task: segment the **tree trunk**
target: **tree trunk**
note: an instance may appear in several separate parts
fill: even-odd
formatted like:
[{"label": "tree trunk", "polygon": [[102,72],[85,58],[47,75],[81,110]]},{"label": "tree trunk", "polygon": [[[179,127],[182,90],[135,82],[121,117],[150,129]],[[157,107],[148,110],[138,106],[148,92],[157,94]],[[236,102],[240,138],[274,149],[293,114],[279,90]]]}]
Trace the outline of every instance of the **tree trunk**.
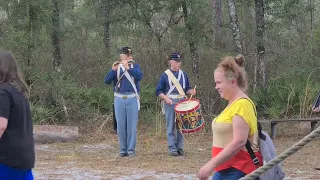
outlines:
[{"label": "tree trunk", "polygon": [[78,127],[74,126],[66,126],[46,125],[34,125],[33,130],[33,135],[35,142],[40,143],[44,143],[63,142],[71,142],[77,140],[78,136],[79,138]]},{"label": "tree trunk", "polygon": [[314,17],[313,12],[314,7],[315,9],[314,4],[314,0],[309,0],[310,14],[310,42],[309,40],[310,44],[310,57],[313,58],[313,45],[312,41],[313,37],[313,17],[314,19],[313,15]]},{"label": "tree trunk", "polygon": [[27,57],[27,65],[28,69],[30,68],[31,60],[31,54],[33,46],[32,43],[32,37],[33,31],[32,33],[33,27],[32,28],[33,24],[33,13],[32,6],[33,5],[29,4],[28,14],[28,18],[27,35],[27,48],[28,50],[27,55],[26,59]]},{"label": "tree trunk", "polygon": [[257,58],[258,82],[259,87],[264,87],[266,83],[266,74],[265,76],[266,69],[265,58],[264,53],[265,55],[264,38],[265,25],[264,18],[264,1],[262,0],[255,0],[255,4],[256,24],[256,46]]},{"label": "tree trunk", "polygon": [[214,32],[213,36],[214,38],[214,42],[215,46],[218,50],[223,49],[224,46],[222,40],[222,11],[221,0],[212,0],[213,17],[213,23],[214,27],[213,28]]},{"label": "tree trunk", "polygon": [[[188,19],[189,13],[188,14],[187,4],[186,0],[183,0],[182,2],[182,6],[184,17],[185,25],[187,28],[187,36],[186,38],[190,48],[191,57],[192,61],[192,70],[194,75],[196,79],[197,80],[199,79],[199,60],[197,56],[197,49],[195,43],[195,39],[192,27]],[[195,81],[197,82],[199,81]]]},{"label": "tree trunk", "polygon": [[28,6],[28,22],[26,36],[27,34],[27,50],[26,54],[27,66],[25,76],[26,81],[29,86],[32,84],[31,75],[31,58],[34,46],[33,33],[34,27],[33,21],[34,23],[34,11],[33,7],[31,3],[29,3]]},{"label": "tree trunk", "polygon": [[237,13],[235,5],[235,0],[228,0],[228,6],[230,18],[231,24],[233,35],[233,36],[235,43],[235,49],[237,53],[243,54],[242,39],[241,40],[240,28],[238,20]]},{"label": "tree trunk", "polygon": [[53,62],[54,70],[58,72],[61,72],[61,60],[60,39],[60,22],[59,9],[58,0],[52,0],[53,5],[52,20],[52,36],[53,54]]},{"label": "tree trunk", "polygon": [[111,54],[110,53],[110,21],[110,4],[109,0],[103,0],[102,2],[101,0],[103,18],[104,36],[103,40],[105,45],[106,51],[106,56],[109,57],[110,57]]},{"label": "tree trunk", "polygon": [[[52,18],[52,36],[53,54],[53,66],[55,71],[59,73],[61,73],[61,60],[62,62],[60,46],[61,41],[60,32],[60,23],[59,4],[58,0],[52,0],[53,7]],[[68,116],[68,110],[67,112],[66,102],[63,96],[61,96],[62,106],[64,112],[65,118]],[[53,80],[52,82],[52,86],[55,87],[54,84]]]}]

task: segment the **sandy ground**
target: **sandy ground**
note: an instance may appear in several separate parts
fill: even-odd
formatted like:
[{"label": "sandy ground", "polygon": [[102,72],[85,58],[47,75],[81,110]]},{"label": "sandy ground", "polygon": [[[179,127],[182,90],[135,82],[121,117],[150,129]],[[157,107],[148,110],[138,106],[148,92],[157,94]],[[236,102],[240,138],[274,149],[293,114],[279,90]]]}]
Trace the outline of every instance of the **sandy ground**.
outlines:
[{"label": "sandy ground", "polygon": [[[124,157],[124,158],[119,157],[117,135],[110,131],[100,135],[95,135],[99,138],[89,138],[86,136],[81,137],[78,142],[66,143],[38,144],[36,146],[37,157],[34,172],[35,179],[60,179],[69,180],[80,179],[89,180],[111,179],[118,180],[141,179],[197,179],[196,174],[201,166],[207,162],[210,158],[211,133],[207,133],[199,132],[193,135],[185,135],[185,145],[186,157],[172,157],[167,154],[167,146],[166,139],[164,135],[156,137],[146,132],[139,132],[136,150],[137,155],[133,158]],[[298,180],[303,179],[320,179],[320,170],[316,170],[320,167],[320,139],[316,139],[310,143],[301,150],[284,161],[283,166],[286,173],[286,179]],[[274,141],[276,145],[278,153],[282,152],[304,137],[307,133],[296,134],[277,137]]]}]

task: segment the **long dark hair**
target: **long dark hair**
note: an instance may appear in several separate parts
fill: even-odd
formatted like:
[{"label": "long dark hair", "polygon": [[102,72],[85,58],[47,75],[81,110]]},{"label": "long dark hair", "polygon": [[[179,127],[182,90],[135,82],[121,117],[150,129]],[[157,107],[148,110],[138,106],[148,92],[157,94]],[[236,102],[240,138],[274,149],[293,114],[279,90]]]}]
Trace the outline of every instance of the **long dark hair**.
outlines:
[{"label": "long dark hair", "polygon": [[9,52],[0,52],[0,84],[9,83],[11,84],[21,92],[27,98],[29,98],[29,89],[19,68],[13,55]]}]

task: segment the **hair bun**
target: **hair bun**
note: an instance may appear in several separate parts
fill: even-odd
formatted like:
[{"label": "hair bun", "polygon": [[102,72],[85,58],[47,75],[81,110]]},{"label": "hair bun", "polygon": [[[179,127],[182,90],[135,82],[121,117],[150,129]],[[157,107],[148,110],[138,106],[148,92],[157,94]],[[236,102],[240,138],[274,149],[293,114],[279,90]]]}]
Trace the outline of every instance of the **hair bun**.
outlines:
[{"label": "hair bun", "polygon": [[237,64],[241,67],[243,67],[244,63],[244,56],[240,54],[238,55],[234,58],[234,59]]}]

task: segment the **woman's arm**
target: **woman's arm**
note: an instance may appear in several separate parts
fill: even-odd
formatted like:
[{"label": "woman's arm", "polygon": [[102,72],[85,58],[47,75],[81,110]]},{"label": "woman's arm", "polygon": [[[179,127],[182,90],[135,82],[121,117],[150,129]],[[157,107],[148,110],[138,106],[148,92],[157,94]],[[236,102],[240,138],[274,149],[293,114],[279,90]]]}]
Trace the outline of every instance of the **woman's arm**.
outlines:
[{"label": "woman's arm", "polygon": [[11,105],[9,96],[8,92],[0,90],[0,138],[1,138],[7,127],[9,115],[10,115],[10,107]]},{"label": "woman's arm", "polygon": [[8,119],[3,117],[0,117],[0,140],[7,127],[8,121]]}]

